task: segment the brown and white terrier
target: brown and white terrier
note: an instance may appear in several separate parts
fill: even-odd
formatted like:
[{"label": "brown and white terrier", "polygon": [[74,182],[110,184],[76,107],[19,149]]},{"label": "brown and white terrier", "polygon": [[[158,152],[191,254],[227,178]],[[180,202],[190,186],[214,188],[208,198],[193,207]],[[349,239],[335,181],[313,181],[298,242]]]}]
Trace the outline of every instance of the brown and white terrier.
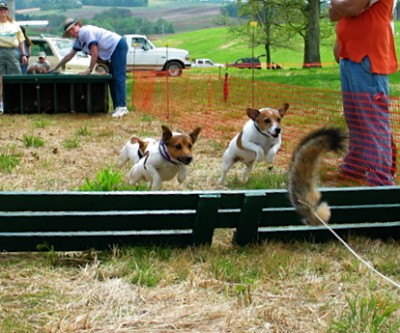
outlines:
[{"label": "brown and white terrier", "polygon": [[281,120],[285,115],[289,107],[289,103],[285,103],[278,110],[268,107],[262,108],[258,110],[253,108],[247,108],[246,113],[250,119],[245,124],[241,132],[237,134],[231,141],[223,156],[222,174],[218,181],[219,185],[223,185],[226,175],[229,170],[235,163],[240,161],[244,163],[245,167],[242,172],[241,182],[248,182],[248,175],[251,171],[255,161],[265,161],[269,164],[269,168],[271,168],[276,154],[281,146]]},{"label": "brown and white terrier", "polygon": [[141,158],[145,156],[149,147],[157,142],[157,140],[153,138],[149,138],[149,137],[142,139],[136,136],[137,135],[132,135],[122,148],[120,152],[119,159],[119,166],[122,167],[126,162],[131,161],[132,165],[136,164]]},{"label": "brown and white terrier", "polygon": [[145,156],[138,161],[131,169],[129,173],[131,184],[136,184],[142,180],[148,180],[150,190],[160,190],[162,181],[172,180],[176,175],[180,184],[187,178],[187,166],[193,161],[193,154],[192,149],[195,142],[196,142],[201,131],[200,127],[195,128],[190,134],[186,134],[178,132],[173,132],[166,126],[162,126],[162,138],[155,143],[148,146]]}]

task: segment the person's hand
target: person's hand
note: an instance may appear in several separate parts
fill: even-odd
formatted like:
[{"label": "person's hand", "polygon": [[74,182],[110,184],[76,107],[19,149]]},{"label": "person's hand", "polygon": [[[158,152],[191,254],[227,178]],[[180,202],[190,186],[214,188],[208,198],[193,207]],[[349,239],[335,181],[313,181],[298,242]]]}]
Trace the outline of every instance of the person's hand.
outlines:
[{"label": "person's hand", "polygon": [[332,22],[335,22],[339,20],[342,16],[340,13],[330,6],[329,9],[329,17]]},{"label": "person's hand", "polygon": [[22,55],[21,60],[22,64],[24,65],[28,64],[28,59],[26,55]]}]

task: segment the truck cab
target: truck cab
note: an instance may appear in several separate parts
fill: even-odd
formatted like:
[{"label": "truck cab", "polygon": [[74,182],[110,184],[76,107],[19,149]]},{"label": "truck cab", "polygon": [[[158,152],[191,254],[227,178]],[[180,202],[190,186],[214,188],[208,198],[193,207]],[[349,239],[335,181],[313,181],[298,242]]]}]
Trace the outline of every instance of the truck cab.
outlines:
[{"label": "truck cab", "polygon": [[124,35],[128,43],[127,66],[127,70],[144,70],[163,71],[167,71],[169,76],[177,76],[181,75],[183,70],[191,67],[189,52],[186,50],[168,47],[157,47],[144,35]]}]

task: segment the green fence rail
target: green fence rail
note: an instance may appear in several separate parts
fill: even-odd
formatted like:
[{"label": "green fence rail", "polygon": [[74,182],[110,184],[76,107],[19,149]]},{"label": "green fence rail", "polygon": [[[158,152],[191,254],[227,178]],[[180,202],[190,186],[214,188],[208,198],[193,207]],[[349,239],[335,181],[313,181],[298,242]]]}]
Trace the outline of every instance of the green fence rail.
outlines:
[{"label": "green fence rail", "polygon": [[[250,191],[126,192],[0,192],[0,251],[36,251],[40,250],[75,251],[90,249],[108,249],[114,246],[131,246],[149,244],[165,244],[177,246],[193,246],[212,243],[214,231],[219,228],[235,229],[233,242],[239,245],[245,245],[268,239],[320,241],[331,239],[333,235],[323,226],[306,226],[301,223],[300,218],[288,201],[287,190],[254,190]],[[344,238],[351,234],[385,239],[389,238],[400,239],[400,187],[390,187],[360,188],[322,188],[323,199],[328,201],[332,209],[331,227]]]}]

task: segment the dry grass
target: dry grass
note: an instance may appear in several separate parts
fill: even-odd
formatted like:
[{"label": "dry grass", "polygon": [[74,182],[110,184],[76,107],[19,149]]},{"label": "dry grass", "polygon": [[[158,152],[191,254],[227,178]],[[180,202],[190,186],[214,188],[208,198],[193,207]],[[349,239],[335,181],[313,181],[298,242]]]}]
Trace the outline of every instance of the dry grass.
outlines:
[{"label": "dry grass", "polygon": [[[183,249],[126,249],[122,252],[115,248],[114,253],[0,254],[0,288],[2,300],[0,304],[0,332],[38,332],[42,333],[59,332],[139,332],[143,333],[152,332],[168,333],[177,332],[269,332],[273,333],[292,332],[316,333],[327,332],[332,322],[348,311],[347,299],[377,299],[382,308],[396,303],[400,296],[400,291],[384,283],[362,266],[343,249],[335,243],[324,245],[269,243],[240,250],[220,242],[209,248]],[[399,244],[387,244],[354,239],[353,245],[382,270],[384,262],[399,266]],[[157,274],[157,284],[150,286],[146,285],[150,274]],[[144,274],[140,282],[133,279],[136,274]],[[390,320],[394,320],[400,313],[398,308]],[[379,333],[394,332],[382,328]],[[355,321],[365,319],[354,317]],[[364,330],[356,332],[374,332]]]}]

